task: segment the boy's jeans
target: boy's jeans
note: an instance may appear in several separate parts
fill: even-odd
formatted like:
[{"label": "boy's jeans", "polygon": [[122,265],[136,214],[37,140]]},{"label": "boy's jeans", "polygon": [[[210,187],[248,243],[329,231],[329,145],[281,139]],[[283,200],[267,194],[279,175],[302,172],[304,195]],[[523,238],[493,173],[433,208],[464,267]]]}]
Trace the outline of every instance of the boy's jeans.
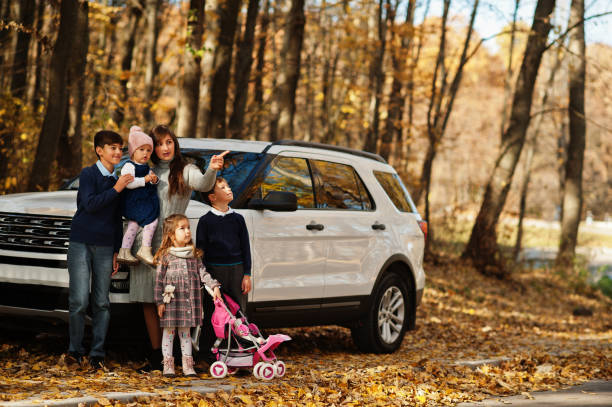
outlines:
[{"label": "boy's jeans", "polygon": [[67,258],[69,277],[69,334],[70,338],[69,351],[84,355],[83,339],[85,326],[85,318],[89,300],[90,277],[91,275],[91,295],[93,319],[91,349],[89,353],[90,357],[105,357],[104,344],[110,319],[110,309],[109,294],[114,252],[112,246],[96,246],[70,241]]}]

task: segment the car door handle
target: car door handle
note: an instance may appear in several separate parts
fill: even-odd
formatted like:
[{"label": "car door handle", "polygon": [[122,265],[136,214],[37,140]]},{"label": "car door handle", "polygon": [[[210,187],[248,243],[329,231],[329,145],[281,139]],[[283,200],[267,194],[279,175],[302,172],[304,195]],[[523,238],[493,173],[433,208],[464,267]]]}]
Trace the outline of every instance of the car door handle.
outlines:
[{"label": "car door handle", "polygon": [[386,228],[387,227],[383,224],[381,224],[377,222],[371,226],[373,230],[385,230]]},{"label": "car door handle", "polygon": [[305,226],[309,230],[316,230],[320,231],[324,229],[324,225],[320,224],[317,224],[313,222]]}]

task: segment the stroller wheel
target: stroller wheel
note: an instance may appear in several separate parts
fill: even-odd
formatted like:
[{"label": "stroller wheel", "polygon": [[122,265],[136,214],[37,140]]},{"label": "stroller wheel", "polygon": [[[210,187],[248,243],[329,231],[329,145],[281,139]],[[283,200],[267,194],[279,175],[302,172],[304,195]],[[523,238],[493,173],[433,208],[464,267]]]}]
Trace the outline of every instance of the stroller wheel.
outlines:
[{"label": "stroller wheel", "polygon": [[261,379],[260,372],[261,367],[266,363],[261,361],[254,366],[253,370],[253,374],[257,379]]},{"label": "stroller wheel", "polygon": [[278,377],[282,377],[285,375],[286,369],[285,363],[282,361],[279,360],[274,363],[275,376]]},{"label": "stroller wheel", "polygon": [[233,375],[237,373],[239,369],[234,367],[228,367],[227,370],[227,374],[229,375]]},{"label": "stroller wheel", "polygon": [[228,372],[228,369],[224,362],[219,361],[215,361],[210,367],[210,374],[215,378],[222,378],[226,376]]},{"label": "stroller wheel", "polygon": [[261,379],[266,380],[272,380],[275,376],[275,366],[269,363],[263,363],[265,364],[261,367],[259,372]]}]

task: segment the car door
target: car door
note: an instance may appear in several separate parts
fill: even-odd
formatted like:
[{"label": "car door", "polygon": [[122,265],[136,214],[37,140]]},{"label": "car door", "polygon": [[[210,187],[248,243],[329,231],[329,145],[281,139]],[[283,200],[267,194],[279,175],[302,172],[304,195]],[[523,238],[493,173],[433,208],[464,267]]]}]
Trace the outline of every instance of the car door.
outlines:
[{"label": "car door", "polygon": [[362,296],[369,295],[372,287],[372,281],[380,267],[380,263],[388,251],[390,234],[366,187],[353,166],[346,162],[318,159],[310,161],[315,181],[315,195],[319,220],[325,227],[325,237],[328,242],[323,308],[344,308],[346,313],[352,309],[356,311]]},{"label": "car door", "polygon": [[321,297],[323,296],[325,280],[326,243],[309,224],[313,222],[315,207],[311,173],[306,159],[288,154],[280,153],[268,166],[256,193],[261,197],[274,190],[292,192],[297,196],[298,208],[296,212],[277,212],[269,210],[251,210],[254,234],[252,251],[253,257],[253,293],[251,306],[260,319],[264,319],[266,314],[273,314],[277,322],[283,318],[294,319],[297,311],[303,318],[318,318]]}]

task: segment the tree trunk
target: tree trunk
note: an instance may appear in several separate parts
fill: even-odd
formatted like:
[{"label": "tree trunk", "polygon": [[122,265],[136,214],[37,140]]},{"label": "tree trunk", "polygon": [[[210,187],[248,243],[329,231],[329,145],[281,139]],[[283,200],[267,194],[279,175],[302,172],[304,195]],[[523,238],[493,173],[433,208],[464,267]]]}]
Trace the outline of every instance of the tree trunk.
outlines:
[{"label": "tree trunk", "polygon": [[208,122],[207,137],[218,138],[226,138],[226,118],[228,89],[229,85],[232,61],[233,47],[238,15],[240,7],[240,0],[225,0],[219,11],[220,17],[220,29],[218,43],[215,50],[210,102],[210,118]]},{"label": "tree trunk", "polygon": [[246,105],[248,94],[252,63],[253,59],[254,37],[256,22],[259,9],[259,0],[249,0],[244,30],[242,37],[239,43],[235,69],[235,93],[232,114],[229,121],[230,138],[242,138]]},{"label": "tree trunk", "polygon": [[270,20],[269,14],[270,0],[266,0],[260,22],[260,29],[258,43],[259,41],[256,61],[257,59],[254,89],[254,103],[255,109],[253,126],[255,134],[255,140],[260,140],[261,128],[261,118],[263,111],[263,81],[265,58],[265,52],[267,37],[267,30]]},{"label": "tree trunk", "polygon": [[[523,220],[525,215],[528,190],[531,176],[533,159],[537,146],[537,142],[540,136],[540,129],[543,122],[544,115],[540,114],[537,118],[536,124],[532,135],[527,142],[527,154],[525,164],[525,172],[521,188],[519,210],[519,217],[517,229],[517,233],[513,256],[516,262],[519,260],[521,249],[522,251],[523,224]],[[540,110],[547,109],[549,92],[554,86],[554,82],[556,74],[561,66],[563,52],[559,46],[556,53],[554,66],[551,69],[547,83],[544,88]]]},{"label": "tree trunk", "polygon": [[[19,30],[17,34],[17,39],[14,54],[10,85],[10,91],[11,103],[14,103],[13,109],[14,113],[13,123],[0,123],[0,180],[4,181],[10,174],[10,168],[9,163],[13,154],[13,145],[15,134],[15,124],[20,120],[22,104],[13,98],[19,99],[21,103],[26,102],[27,84],[26,80],[27,74],[29,47],[31,35],[28,30]],[[35,5],[34,0],[22,0],[18,5],[18,21],[27,29],[32,27]]]},{"label": "tree trunk", "polygon": [[[42,96],[41,91],[43,61],[42,48],[42,41],[38,40],[35,41],[36,45],[36,55],[34,76],[33,85],[28,96],[28,100],[34,111],[37,111]],[[44,15],[46,3],[44,0],[38,0],[36,16],[36,35],[41,37],[44,25]]]},{"label": "tree trunk", "polygon": [[[7,77],[8,68],[10,65],[9,57],[9,52],[12,52],[10,45],[11,39],[11,30],[8,28],[0,28],[0,88],[5,89],[8,82]],[[9,0],[3,0],[0,4],[0,19],[7,22],[11,20],[11,4]]]},{"label": "tree trunk", "polygon": [[121,33],[120,42],[122,46],[120,53],[121,66],[122,72],[120,80],[120,94],[117,101],[117,105],[112,114],[112,119],[119,128],[125,117],[126,108],[128,101],[128,81],[130,80],[137,28],[142,14],[142,5],[136,0],[128,0],[126,7],[129,15],[127,25]]},{"label": "tree trunk", "polygon": [[199,91],[200,75],[201,77],[200,65],[202,52],[202,39],[204,28],[204,14],[205,0],[191,0],[189,13],[187,23],[187,40],[183,58],[184,66],[184,72],[181,78],[179,90],[180,91],[178,111],[178,120],[177,137],[194,137],[196,133],[196,128],[198,109]]},{"label": "tree trunk", "polygon": [[[389,0],[386,0],[386,4],[383,4],[383,0],[379,0],[377,15],[377,34],[378,32],[377,44],[373,44],[373,53],[369,75],[370,88],[373,92],[370,98],[370,102],[368,112],[368,119],[369,123],[366,134],[366,140],[363,149],[370,152],[376,153],[379,134],[380,108],[384,78],[383,65],[386,46],[386,29],[389,21],[391,5]],[[385,17],[383,21],[383,13],[385,13]]]},{"label": "tree trunk", "polygon": [[520,3],[520,0],[515,0],[515,4],[511,29],[509,49],[508,64],[504,81],[504,96],[502,110],[501,130],[499,134],[503,134],[506,128],[509,106],[509,102],[511,94],[511,83],[514,72],[512,63],[513,65],[514,46],[516,30],[516,24],[518,11]]},{"label": "tree trunk", "polygon": [[575,250],[577,243],[578,230],[583,203],[582,188],[582,176],[586,138],[586,127],[584,103],[585,99],[585,78],[586,66],[584,20],[584,0],[572,0],[568,27],[574,27],[570,35],[568,48],[569,68],[569,140],[565,170],[565,187],[563,197],[563,216],[561,220],[561,235],[558,254],[556,259],[556,263],[563,266],[570,266],[575,254]]},{"label": "tree trunk", "polygon": [[515,89],[508,129],[503,135],[499,153],[495,166],[487,184],[482,205],[473,227],[469,241],[462,256],[472,260],[479,271],[486,275],[492,275],[503,279],[506,275],[506,270],[501,260],[496,240],[496,226],[506,200],[518,159],[525,141],[526,131],[529,125],[533,91],[543,52],[546,48],[546,41],[551,27],[550,20],[555,4],[555,0],[538,0],[532,25]]},{"label": "tree trunk", "polygon": [[75,29],[75,36],[72,42],[72,54],[69,62],[68,75],[68,82],[70,99],[66,113],[64,128],[59,140],[57,158],[58,176],[60,180],[72,177],[80,172],[82,165],[82,119],[85,103],[85,74],[87,63],[87,54],[89,43],[88,2],[81,2],[79,9],[78,20]]},{"label": "tree trunk", "polygon": [[157,41],[159,32],[158,15],[161,4],[161,0],[146,0],[145,5],[146,22],[145,41],[145,71],[144,86],[145,84],[144,95],[145,101],[144,116],[145,122],[150,125],[153,121],[153,115],[151,111],[151,107],[154,103],[155,98],[154,91],[155,79],[157,75],[159,65],[156,59],[156,53]]},{"label": "tree trunk", "polygon": [[391,154],[391,148],[394,141],[399,144],[401,140],[403,108],[405,103],[405,99],[402,95],[407,60],[409,51],[412,47],[414,36],[414,14],[416,6],[416,0],[409,0],[406,13],[405,28],[409,32],[401,36],[399,49],[392,56],[392,62],[394,73],[389,100],[388,112],[380,150],[380,154],[385,160],[389,161]]},{"label": "tree trunk", "polygon": [[11,84],[10,88],[13,96],[25,101],[27,89],[27,75],[29,48],[31,37],[31,30],[34,18],[35,10],[35,0],[21,0],[19,4],[19,21],[26,29],[17,31],[17,42],[13,60]]},{"label": "tree trunk", "polygon": [[49,94],[53,96],[52,100],[47,100],[47,108],[43,122],[38,145],[28,186],[28,190],[33,191],[44,190],[48,189],[52,164],[56,156],[58,142],[63,126],[68,100],[67,76],[70,53],[75,36],[79,9],[78,0],[62,0],[60,8],[60,24],[57,38],[51,59],[49,78]]},{"label": "tree trunk", "polygon": [[221,6],[218,0],[210,0],[205,3],[205,12],[210,18],[206,19],[205,34],[205,38],[203,46],[203,53],[200,66],[201,74],[199,91],[198,110],[196,125],[196,132],[195,137],[208,137],[210,114],[211,96],[212,80],[214,73],[214,60],[219,36],[221,15],[219,14]]},{"label": "tree trunk", "polygon": [[296,105],[295,100],[296,91],[300,73],[301,55],[305,23],[304,4],[304,0],[291,0],[291,8],[286,23],[286,31],[281,56],[280,71],[278,77],[278,84],[276,90],[276,98],[278,105],[278,112],[274,114],[270,123],[270,138],[273,142],[280,138],[285,139],[293,139],[293,125]]}]

